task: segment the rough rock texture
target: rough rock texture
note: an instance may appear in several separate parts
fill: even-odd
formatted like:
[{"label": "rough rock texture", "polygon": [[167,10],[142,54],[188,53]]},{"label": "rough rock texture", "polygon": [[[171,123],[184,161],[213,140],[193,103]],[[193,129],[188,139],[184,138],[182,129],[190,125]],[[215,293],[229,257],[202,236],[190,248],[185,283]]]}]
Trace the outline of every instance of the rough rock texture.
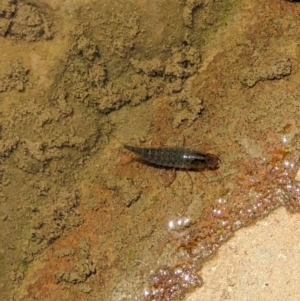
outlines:
[{"label": "rough rock texture", "polygon": [[[201,269],[225,243],[257,222],[282,206],[295,215],[300,212],[299,159],[300,155],[299,72],[300,7],[297,2],[266,0],[189,0],[185,1],[155,0],[115,1],[59,0],[2,0],[0,5],[0,185],[0,295],[3,300],[27,301],[80,300],[128,301],[135,300],[177,301],[184,298],[193,289],[221,295],[220,300],[239,294],[234,289],[243,285],[243,278],[229,269],[231,280],[224,276],[225,284],[221,292]],[[145,164],[124,149],[124,144],[146,147],[188,147],[204,153],[212,153],[220,158],[220,168],[215,171],[175,171]],[[272,285],[272,293],[279,292],[272,284],[274,274],[269,276],[266,267],[276,268],[276,262],[262,256],[260,266],[252,277],[260,286],[253,293],[267,291]],[[273,228],[258,235],[247,243],[254,259],[264,242],[271,245],[276,237],[265,237]],[[235,270],[249,271],[254,265],[246,253],[239,251],[240,259]],[[288,271],[282,271],[284,280],[291,276],[289,284],[296,284],[293,267],[287,263]],[[224,267],[234,254],[232,250],[217,266]],[[277,281],[284,296],[278,299],[287,299],[284,281]],[[251,294],[248,288],[235,299],[241,300]],[[288,237],[297,247],[297,237],[283,233],[282,238]],[[297,286],[289,291],[295,296]],[[237,242],[235,250],[243,247]]]}]

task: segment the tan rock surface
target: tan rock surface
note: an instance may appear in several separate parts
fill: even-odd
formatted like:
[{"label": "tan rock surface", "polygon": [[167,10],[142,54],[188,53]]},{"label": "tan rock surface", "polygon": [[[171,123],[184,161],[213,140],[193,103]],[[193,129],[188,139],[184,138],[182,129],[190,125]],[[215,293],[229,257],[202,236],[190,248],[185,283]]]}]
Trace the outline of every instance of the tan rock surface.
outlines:
[{"label": "tan rock surface", "polygon": [[191,301],[201,300],[202,301],[237,300],[241,301],[260,300],[278,300],[293,301],[300,300],[299,278],[300,270],[300,216],[296,214],[292,215],[288,214],[285,209],[282,208],[277,210],[267,218],[259,222],[254,226],[249,228],[245,228],[237,232],[233,239],[221,247],[216,257],[205,265],[202,271],[202,275],[204,280],[204,286],[200,289],[189,296],[186,300]]}]

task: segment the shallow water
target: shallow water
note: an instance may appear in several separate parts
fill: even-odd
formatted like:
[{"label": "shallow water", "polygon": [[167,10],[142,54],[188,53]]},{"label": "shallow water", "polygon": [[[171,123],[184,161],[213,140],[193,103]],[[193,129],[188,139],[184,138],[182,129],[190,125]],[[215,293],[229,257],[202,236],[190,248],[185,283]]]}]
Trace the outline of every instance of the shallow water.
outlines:
[{"label": "shallow water", "polygon": [[[299,48],[297,42],[299,4],[282,1],[270,1],[262,4],[258,1],[193,1],[182,2],[138,1],[112,3],[107,1],[48,1],[47,5],[37,1],[26,4],[22,2],[4,2],[2,10],[1,43],[4,54],[1,59],[0,86],[0,166],[1,257],[0,293],[7,299],[22,300],[42,299],[47,300],[182,300],[189,291],[202,286],[201,268],[236,231],[263,218],[281,205],[293,213],[299,211],[299,117],[298,66]],[[218,155],[222,161],[217,171],[206,170],[199,172],[175,171],[143,164],[122,147],[124,143],[143,147],[152,146],[187,147]]]}]

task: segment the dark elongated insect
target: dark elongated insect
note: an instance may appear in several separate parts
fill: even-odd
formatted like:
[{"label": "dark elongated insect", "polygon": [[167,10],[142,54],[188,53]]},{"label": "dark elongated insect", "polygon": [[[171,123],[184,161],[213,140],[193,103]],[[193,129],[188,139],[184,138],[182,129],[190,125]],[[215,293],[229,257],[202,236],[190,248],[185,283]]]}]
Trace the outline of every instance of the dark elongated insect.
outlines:
[{"label": "dark elongated insect", "polygon": [[183,148],[175,148],[165,147],[149,148],[139,147],[127,145],[124,145],[124,148],[132,152],[138,156],[142,160],[156,165],[161,166],[179,169],[191,170],[200,171],[204,169],[215,170],[219,168],[220,161],[219,157],[213,154],[208,153],[204,153],[189,149]]}]

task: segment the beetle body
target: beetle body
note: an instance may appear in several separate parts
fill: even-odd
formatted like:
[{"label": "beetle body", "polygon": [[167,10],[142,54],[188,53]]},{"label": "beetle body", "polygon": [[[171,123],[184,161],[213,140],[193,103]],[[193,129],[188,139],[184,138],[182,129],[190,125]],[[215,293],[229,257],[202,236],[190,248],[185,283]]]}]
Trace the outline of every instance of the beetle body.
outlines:
[{"label": "beetle body", "polygon": [[148,148],[132,146],[128,145],[124,145],[124,148],[132,152],[138,156],[142,160],[156,165],[161,166],[179,169],[193,170],[197,170],[199,171],[205,169],[215,170],[218,169],[220,161],[219,157],[213,154],[208,153],[204,153],[189,149],[185,148],[166,147]]}]

